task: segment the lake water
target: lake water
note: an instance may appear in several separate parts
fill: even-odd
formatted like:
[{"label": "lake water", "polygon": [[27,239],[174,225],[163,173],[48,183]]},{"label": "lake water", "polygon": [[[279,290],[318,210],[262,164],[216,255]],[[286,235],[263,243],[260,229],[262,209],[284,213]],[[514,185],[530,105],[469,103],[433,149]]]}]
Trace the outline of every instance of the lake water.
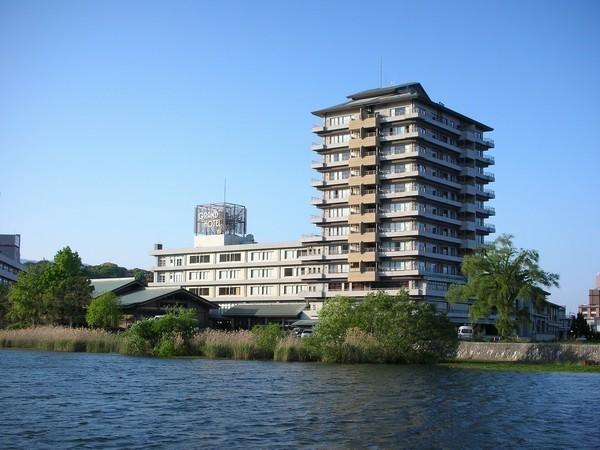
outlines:
[{"label": "lake water", "polygon": [[600,374],[491,372],[448,368],[359,365],[337,365],[193,359],[161,359],[126,357],[122,355],[0,350],[0,448],[211,448],[234,447],[261,448],[315,447],[322,448],[375,448],[408,447],[415,448],[600,447],[600,417],[597,410],[600,400]]}]

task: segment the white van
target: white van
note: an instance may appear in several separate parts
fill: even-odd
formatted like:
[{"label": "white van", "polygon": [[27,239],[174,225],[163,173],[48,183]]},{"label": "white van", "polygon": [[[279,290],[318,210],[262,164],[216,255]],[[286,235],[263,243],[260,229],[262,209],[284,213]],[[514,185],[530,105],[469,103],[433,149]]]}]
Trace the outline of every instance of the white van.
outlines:
[{"label": "white van", "polygon": [[474,335],[473,332],[473,327],[471,326],[460,326],[458,329],[458,339],[463,340],[472,340]]}]

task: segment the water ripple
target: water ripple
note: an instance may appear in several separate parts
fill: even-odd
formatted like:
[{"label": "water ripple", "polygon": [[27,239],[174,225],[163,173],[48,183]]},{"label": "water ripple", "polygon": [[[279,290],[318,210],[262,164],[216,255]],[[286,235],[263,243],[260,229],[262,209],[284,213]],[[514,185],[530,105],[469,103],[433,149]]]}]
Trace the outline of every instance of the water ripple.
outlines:
[{"label": "water ripple", "polygon": [[117,355],[56,353],[10,350],[1,350],[0,358],[0,448],[104,449],[111,448],[268,448],[447,448],[600,447],[600,435],[589,430],[598,430],[597,414],[581,414],[584,405],[594,405],[600,401],[600,392],[592,387],[600,382],[600,375],[569,373],[519,373],[452,370],[448,368],[227,361],[223,360],[131,358]]}]

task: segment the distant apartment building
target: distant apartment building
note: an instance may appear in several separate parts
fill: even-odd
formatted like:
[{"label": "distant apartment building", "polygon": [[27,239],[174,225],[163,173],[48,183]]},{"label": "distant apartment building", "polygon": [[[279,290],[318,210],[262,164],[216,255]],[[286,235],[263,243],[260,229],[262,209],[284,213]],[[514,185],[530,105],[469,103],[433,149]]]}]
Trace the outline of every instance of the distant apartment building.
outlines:
[{"label": "distant apartment building", "polygon": [[595,278],[595,287],[589,290],[588,304],[579,305],[578,310],[584,317],[589,325],[597,332],[600,332],[600,273],[598,273]]},{"label": "distant apartment building", "polygon": [[195,210],[195,234],[193,247],[178,249],[163,249],[159,243],[151,254],[156,259],[153,269],[154,279],[150,286],[180,286],[220,306],[219,314],[225,314],[235,307],[248,304],[259,305],[288,304],[291,315],[298,316],[297,309],[306,310],[306,317],[316,313],[317,305],[309,305],[306,301],[306,292],[309,288],[302,278],[309,269],[303,265],[302,260],[305,249],[300,241],[260,244],[255,242],[252,234],[246,234],[246,207],[229,203],[198,205]]},{"label": "distant apartment building", "polygon": [[17,281],[17,276],[19,272],[23,270],[23,266],[20,261],[20,235],[4,234],[0,234],[0,284],[11,284]]},{"label": "distant apartment building", "polygon": [[495,163],[488,151],[495,143],[484,135],[493,128],[431,100],[419,82],[353,93],[347,102],[313,112],[323,121],[312,129],[321,140],[311,148],[320,157],[311,165],[318,175],[312,182],[319,194],[311,200],[320,212],[311,219],[320,229],[320,234],[303,239],[308,255],[303,261],[312,266],[311,276],[305,278],[311,287],[309,297],[328,298],[337,295],[361,297],[374,290],[396,291],[405,287],[413,298],[429,301],[458,321],[468,319],[468,305],[447,305],[445,297],[449,285],[465,280],[459,271],[462,257],[483,245],[485,237],[496,230],[487,220],[495,211],[486,203],[495,196],[488,186],[495,176],[486,170]]}]

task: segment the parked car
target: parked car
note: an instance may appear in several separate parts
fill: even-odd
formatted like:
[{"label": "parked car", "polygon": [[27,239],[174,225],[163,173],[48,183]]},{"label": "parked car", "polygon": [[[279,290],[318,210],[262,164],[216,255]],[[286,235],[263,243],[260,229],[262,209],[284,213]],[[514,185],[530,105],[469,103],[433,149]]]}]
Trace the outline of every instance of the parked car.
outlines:
[{"label": "parked car", "polygon": [[308,329],[307,330],[303,330],[300,337],[303,338],[309,337],[313,335],[313,331]]},{"label": "parked car", "polygon": [[458,329],[458,339],[463,340],[472,340],[474,335],[472,326],[460,326]]}]

